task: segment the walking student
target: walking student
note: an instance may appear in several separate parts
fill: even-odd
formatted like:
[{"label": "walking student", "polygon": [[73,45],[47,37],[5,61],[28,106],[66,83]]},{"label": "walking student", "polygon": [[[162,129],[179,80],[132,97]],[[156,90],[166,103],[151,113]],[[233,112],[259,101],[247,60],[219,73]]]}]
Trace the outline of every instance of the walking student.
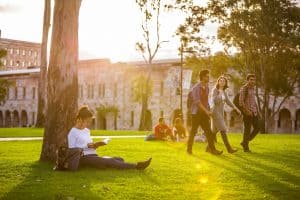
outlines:
[{"label": "walking student", "polygon": [[241,108],[243,116],[244,128],[244,132],[243,139],[241,143],[242,148],[243,146],[244,152],[251,152],[250,148],[249,147],[249,142],[252,141],[259,132],[259,115],[257,105],[255,99],[256,98],[255,87],[256,78],[254,74],[248,74],[246,78],[247,82],[240,90],[239,100],[239,104]]},{"label": "walking student", "polygon": [[212,96],[212,100],[213,104],[212,109],[212,130],[215,135],[220,131],[224,145],[225,145],[228,152],[229,153],[234,153],[238,150],[237,149],[233,149],[230,144],[227,135],[227,128],[225,123],[224,114],[224,105],[225,103],[232,108],[239,114],[241,114],[239,110],[235,106],[229,99],[228,96],[226,89],[228,88],[228,81],[226,77],[224,76],[220,76],[217,81],[215,88],[213,89]]},{"label": "walking student", "polygon": [[216,150],[210,124],[210,118],[212,114],[210,110],[208,101],[209,91],[208,85],[209,81],[209,71],[207,70],[204,70],[200,71],[199,76],[200,81],[192,88],[192,101],[191,105],[192,123],[192,127],[189,135],[187,147],[187,152],[188,154],[192,154],[192,149],[194,141],[195,134],[197,133],[199,125],[202,128],[206,136],[208,143],[206,150],[206,151],[216,155],[218,155],[222,154],[222,151]]}]

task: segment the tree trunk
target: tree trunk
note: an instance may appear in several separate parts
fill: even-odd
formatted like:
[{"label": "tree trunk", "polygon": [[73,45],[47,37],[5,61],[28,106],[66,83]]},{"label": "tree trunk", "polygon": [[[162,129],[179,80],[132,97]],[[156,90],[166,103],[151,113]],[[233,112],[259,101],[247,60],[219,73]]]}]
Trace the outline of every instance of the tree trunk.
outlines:
[{"label": "tree trunk", "polygon": [[53,161],[55,160],[55,154],[56,150],[59,146],[67,144],[67,135],[70,129],[74,125],[78,104],[78,74],[77,70],[78,58],[78,19],[81,0],[65,1],[57,0],[55,1],[54,14],[52,36],[49,65],[47,77],[48,82],[47,87],[47,100],[46,119],[43,144],[40,160]]},{"label": "tree trunk", "polygon": [[144,87],[145,92],[143,93],[142,100],[142,105],[140,121],[139,130],[142,131],[147,130],[147,114],[148,106],[149,94],[147,94],[147,89],[150,83],[151,76],[152,70],[152,61],[150,58],[148,69],[149,67],[148,72],[146,84],[145,89]]},{"label": "tree trunk", "polygon": [[51,0],[45,0],[44,11],[43,31],[43,35],[41,49],[41,58],[40,73],[38,85],[38,107],[37,118],[36,127],[44,127],[45,122],[45,118],[46,98],[46,94],[47,74],[47,50],[48,36],[50,24],[51,3]]},{"label": "tree trunk", "polygon": [[147,126],[146,128],[147,121],[146,123],[146,118],[148,107],[148,99],[147,94],[143,94],[142,101],[141,115],[140,120],[139,130],[142,131],[146,130]]}]

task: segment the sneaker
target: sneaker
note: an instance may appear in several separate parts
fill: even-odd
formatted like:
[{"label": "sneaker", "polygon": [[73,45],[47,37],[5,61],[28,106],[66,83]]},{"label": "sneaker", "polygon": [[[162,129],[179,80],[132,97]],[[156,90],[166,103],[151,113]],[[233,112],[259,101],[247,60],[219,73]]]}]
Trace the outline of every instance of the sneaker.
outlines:
[{"label": "sneaker", "polygon": [[228,150],[228,153],[232,153],[230,154],[237,152],[239,150],[235,149],[232,149],[232,148]]},{"label": "sneaker", "polygon": [[152,158],[150,158],[146,161],[142,162],[138,162],[136,166],[136,169],[140,170],[144,170],[145,169],[150,165]]},{"label": "sneaker", "polygon": [[220,151],[216,149],[212,150],[210,150],[210,153],[214,155],[220,155],[224,152],[222,151]]},{"label": "sneaker", "polygon": [[244,149],[244,152],[250,153],[253,152],[249,149]]}]

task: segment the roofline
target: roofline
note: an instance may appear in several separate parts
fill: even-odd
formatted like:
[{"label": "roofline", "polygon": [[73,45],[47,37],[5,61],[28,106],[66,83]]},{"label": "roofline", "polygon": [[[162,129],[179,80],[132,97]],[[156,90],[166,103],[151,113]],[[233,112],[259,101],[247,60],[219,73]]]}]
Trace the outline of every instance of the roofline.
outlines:
[{"label": "roofline", "polygon": [[13,42],[19,42],[32,45],[36,45],[41,46],[41,43],[33,42],[25,41],[21,40],[17,40],[4,38],[0,38],[0,41]]}]

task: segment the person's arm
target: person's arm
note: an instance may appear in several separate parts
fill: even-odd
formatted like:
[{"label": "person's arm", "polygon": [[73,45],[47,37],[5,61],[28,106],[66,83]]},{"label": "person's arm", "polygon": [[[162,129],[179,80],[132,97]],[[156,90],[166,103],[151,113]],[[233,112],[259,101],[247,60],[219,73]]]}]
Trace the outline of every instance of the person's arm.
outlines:
[{"label": "person's arm", "polygon": [[156,126],[155,124],[154,131],[154,136],[157,138],[162,138],[163,137],[163,133],[161,133],[161,129],[159,124],[157,124]]},{"label": "person's arm", "polygon": [[100,142],[88,143],[88,148],[92,148],[97,149],[98,147],[106,145],[106,143],[102,141],[98,141]]},{"label": "person's arm", "polygon": [[167,125],[165,125],[165,128],[166,134],[170,136],[172,140],[173,139],[176,137],[173,136],[171,128]]},{"label": "person's arm", "polygon": [[226,104],[236,111],[240,116],[241,113],[237,107],[231,102],[228,96],[228,93],[225,91],[224,90],[225,100]]},{"label": "person's arm", "polygon": [[246,101],[245,97],[246,99],[245,93],[246,95],[247,86],[246,88],[245,86],[241,88],[240,91],[239,99],[239,103],[242,109],[245,113],[246,115],[250,115],[251,117],[251,113],[248,109],[245,104],[245,99]]},{"label": "person's arm", "polygon": [[220,96],[217,88],[214,88],[212,94],[212,99],[214,104],[217,104],[221,102],[222,100]]}]

